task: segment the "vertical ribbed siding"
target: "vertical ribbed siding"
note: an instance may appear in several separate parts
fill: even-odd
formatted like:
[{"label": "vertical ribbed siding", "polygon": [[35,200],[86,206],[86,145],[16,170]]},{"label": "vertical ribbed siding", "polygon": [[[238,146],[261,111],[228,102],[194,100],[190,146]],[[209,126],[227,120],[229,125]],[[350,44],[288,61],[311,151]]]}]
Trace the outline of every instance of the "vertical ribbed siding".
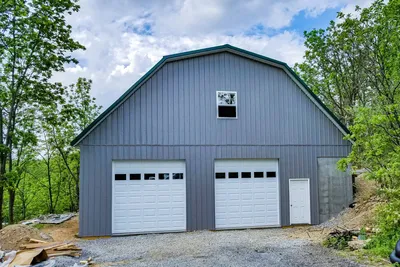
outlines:
[{"label": "vertical ribbed siding", "polygon": [[318,223],[318,192],[317,157],[345,157],[349,152],[350,148],[346,146],[89,146],[81,145],[81,191],[80,214],[80,234],[86,236],[97,235],[111,235],[111,184],[112,180],[111,161],[116,160],[141,159],[173,160],[182,159],[186,160],[187,186],[187,230],[215,229],[214,216],[215,212],[214,201],[214,159],[242,158],[256,159],[260,158],[279,159],[280,190],[281,208],[281,225],[289,225],[289,202],[288,179],[293,178],[310,178],[311,186],[311,202],[312,224]]},{"label": "vertical ribbed siding", "polygon": [[[311,178],[311,195],[312,223],[318,223],[318,196],[317,157],[345,157],[351,148],[349,142],[342,140],[342,134],[334,125],[295,84],[283,70],[228,53],[218,53],[169,63],[155,73],[147,82],[85,138],[81,144],[81,170],[80,235],[111,235],[111,161],[121,159],[182,159],[186,161],[187,173],[187,230],[210,229],[215,228],[214,215],[214,160],[220,158],[279,158],[280,178],[281,218],[282,225],[289,225],[288,178]],[[218,90],[238,91],[238,119],[217,119],[216,94]]]},{"label": "vertical ribbed siding", "polygon": [[[84,140],[83,144],[98,145],[200,145],[247,144],[258,145],[348,145],[347,141],[342,140],[342,134],[335,126],[297,86],[283,70],[228,53],[216,54],[169,63],[157,72],[132,96],[117,109]],[[216,119],[216,94],[217,90],[238,91],[238,119]]]}]

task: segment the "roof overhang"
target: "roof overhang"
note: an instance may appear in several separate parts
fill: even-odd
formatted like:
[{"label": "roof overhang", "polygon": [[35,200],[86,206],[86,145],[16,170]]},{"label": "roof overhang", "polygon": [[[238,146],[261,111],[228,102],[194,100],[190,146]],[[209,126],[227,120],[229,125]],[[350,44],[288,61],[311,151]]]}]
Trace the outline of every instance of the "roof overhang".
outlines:
[{"label": "roof overhang", "polygon": [[311,90],[305,83],[286,63],[260,55],[249,51],[226,44],[224,45],[196,50],[165,56],[134,84],[119,98],[109,107],[102,113],[88,126],[71,142],[71,146],[76,146],[110,114],[116,109],[137,90],[155,73],[167,63],[170,62],[196,57],[224,52],[229,52],[244,57],[266,64],[279,68],[286,72],[287,74],[311,100],[332,122],[345,136],[350,133],[346,126],[342,124],[338,118],[333,114]]}]

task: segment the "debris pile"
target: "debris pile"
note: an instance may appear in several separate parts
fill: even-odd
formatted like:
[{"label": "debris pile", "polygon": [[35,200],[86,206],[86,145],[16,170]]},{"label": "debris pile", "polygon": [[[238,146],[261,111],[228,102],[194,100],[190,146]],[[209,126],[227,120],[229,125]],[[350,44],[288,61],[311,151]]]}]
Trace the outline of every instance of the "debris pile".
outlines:
[{"label": "debris pile", "polygon": [[29,242],[30,239],[35,239],[42,240],[48,242],[52,242],[53,238],[46,234],[31,226],[25,225],[15,224],[17,225],[11,225],[7,226],[0,231],[0,246],[2,250],[18,250],[21,245]]},{"label": "debris pile", "polygon": [[[0,267],[28,266],[40,263],[46,261],[50,258],[61,256],[81,257],[81,249],[77,247],[74,243],[70,242],[48,242],[40,240],[34,239],[30,239],[28,243],[21,245],[19,251],[12,251],[6,254],[0,252],[0,255],[4,255],[3,258],[0,258]],[[43,265],[44,266],[51,266],[52,262],[50,260],[49,264]],[[87,265],[90,263],[88,261]]]},{"label": "debris pile", "polygon": [[330,232],[324,242],[326,246],[341,250],[347,248],[351,250],[357,250],[361,249],[365,247],[369,241],[368,237],[373,231],[369,228],[362,228],[361,230],[355,229],[336,228]]},{"label": "debris pile", "polygon": [[43,215],[37,218],[21,222],[21,224],[25,225],[38,224],[60,224],[68,220],[77,215],[76,213],[70,213],[66,214],[53,214]]}]

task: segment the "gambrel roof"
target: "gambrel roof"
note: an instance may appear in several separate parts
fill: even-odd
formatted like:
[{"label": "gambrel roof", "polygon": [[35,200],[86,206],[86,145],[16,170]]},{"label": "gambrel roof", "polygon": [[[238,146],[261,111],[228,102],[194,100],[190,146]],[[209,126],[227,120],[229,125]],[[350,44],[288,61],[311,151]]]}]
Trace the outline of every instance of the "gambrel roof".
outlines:
[{"label": "gambrel roof", "polygon": [[282,69],[299,87],[311,100],[333,123],[344,135],[349,134],[349,130],[340,121],[321,101],[311,90],[305,83],[286,63],[273,59],[227,44],[218,46],[169,55],[165,56],[134,84],[119,98],[78,135],[71,143],[72,146],[78,145],[88,134],[127,99],[145,82],[155,73],[167,63],[184,59],[224,52],[228,52],[234,54],[260,62],[269,65]]}]

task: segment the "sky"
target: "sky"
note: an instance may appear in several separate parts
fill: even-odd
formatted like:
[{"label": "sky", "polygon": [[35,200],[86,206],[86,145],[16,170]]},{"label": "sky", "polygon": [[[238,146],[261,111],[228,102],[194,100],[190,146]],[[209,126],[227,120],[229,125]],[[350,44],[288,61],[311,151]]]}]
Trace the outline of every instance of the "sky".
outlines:
[{"label": "sky", "polygon": [[335,20],[337,12],[352,13],[357,5],[364,7],[369,6],[372,0],[173,0],[80,0],[81,11],[68,17],[67,21],[72,27],[73,38],[84,45],[87,49],[73,52],[73,56],[79,60],[79,64],[66,66],[65,72],[56,74],[54,79],[68,85],[76,82],[79,77],[85,77],[92,80],[92,94],[96,99],[97,104],[103,106],[103,110],[110,105],[165,55],[218,45],[229,44],[285,62],[291,66],[302,61],[305,50],[303,32],[317,28],[326,28],[331,20]]}]

